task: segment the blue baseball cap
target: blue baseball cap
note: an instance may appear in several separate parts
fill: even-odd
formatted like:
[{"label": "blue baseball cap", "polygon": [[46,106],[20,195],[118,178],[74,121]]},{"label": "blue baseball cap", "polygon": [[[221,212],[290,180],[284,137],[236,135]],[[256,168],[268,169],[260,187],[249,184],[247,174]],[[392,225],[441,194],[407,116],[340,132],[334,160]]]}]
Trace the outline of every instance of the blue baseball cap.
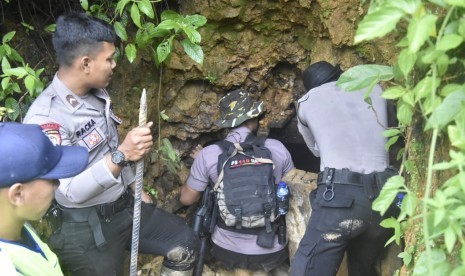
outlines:
[{"label": "blue baseball cap", "polygon": [[72,177],[78,174],[84,170],[88,163],[88,151],[84,147],[76,146],[55,146],[43,132],[39,125],[15,123],[13,122],[8,122],[4,123],[0,123],[0,188],[8,187],[16,183],[23,183],[37,179],[56,179]]}]

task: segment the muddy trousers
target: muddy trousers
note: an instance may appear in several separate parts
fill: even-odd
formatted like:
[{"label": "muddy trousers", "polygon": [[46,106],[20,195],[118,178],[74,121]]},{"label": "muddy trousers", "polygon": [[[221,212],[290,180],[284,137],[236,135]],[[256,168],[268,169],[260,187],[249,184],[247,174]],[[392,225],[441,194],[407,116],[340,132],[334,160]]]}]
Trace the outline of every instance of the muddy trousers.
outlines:
[{"label": "muddy trousers", "polygon": [[[379,194],[379,189],[372,175],[368,175],[363,184],[357,185],[333,184],[334,197],[330,200],[326,200],[322,197],[326,189],[326,185],[322,184],[310,194],[312,213],[305,234],[300,243],[291,266],[291,276],[331,276],[336,275],[346,250],[348,257],[349,276],[367,276],[378,275],[375,264],[386,242],[393,234],[392,230],[378,226],[382,219],[379,213],[371,209],[372,202]],[[331,198],[327,192],[326,199]]]},{"label": "muddy trousers", "polygon": [[[129,271],[124,271],[125,251],[130,250],[133,216],[132,217],[133,206],[123,210],[108,218],[100,218],[100,223],[103,235],[106,241],[104,245],[97,246],[94,237],[92,230],[88,222],[79,222],[63,221],[60,232],[54,234],[50,237],[49,244],[57,254],[65,271],[69,271],[73,275],[127,275]],[[139,253],[165,256],[163,265],[175,271],[183,271],[190,270],[193,266],[197,257],[199,242],[193,231],[181,218],[157,208],[153,205],[142,203],[139,248]]]}]

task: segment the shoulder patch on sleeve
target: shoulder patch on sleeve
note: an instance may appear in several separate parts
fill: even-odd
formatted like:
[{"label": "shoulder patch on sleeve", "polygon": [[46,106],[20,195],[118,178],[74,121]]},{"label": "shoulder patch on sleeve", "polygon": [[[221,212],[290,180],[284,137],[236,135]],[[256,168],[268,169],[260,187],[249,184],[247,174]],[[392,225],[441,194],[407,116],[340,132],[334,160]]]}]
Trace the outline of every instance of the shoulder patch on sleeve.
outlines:
[{"label": "shoulder patch on sleeve", "polygon": [[52,142],[55,145],[61,145],[62,140],[60,132],[61,125],[56,123],[45,123],[40,125],[44,132]]}]

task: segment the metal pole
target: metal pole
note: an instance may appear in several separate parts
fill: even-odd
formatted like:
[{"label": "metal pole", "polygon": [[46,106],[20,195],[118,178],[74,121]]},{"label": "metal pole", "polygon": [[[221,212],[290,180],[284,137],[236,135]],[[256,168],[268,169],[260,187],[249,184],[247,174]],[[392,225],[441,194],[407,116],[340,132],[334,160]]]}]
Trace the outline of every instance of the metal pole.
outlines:
[{"label": "metal pole", "polygon": [[[131,253],[130,264],[130,276],[137,276],[137,260],[138,254],[140,222],[141,201],[141,197],[143,182],[144,158],[136,162],[136,187],[135,194],[133,222],[132,237]],[[146,105],[146,91],[144,87],[142,94],[140,102],[139,119],[139,127],[146,125],[147,103]]]}]

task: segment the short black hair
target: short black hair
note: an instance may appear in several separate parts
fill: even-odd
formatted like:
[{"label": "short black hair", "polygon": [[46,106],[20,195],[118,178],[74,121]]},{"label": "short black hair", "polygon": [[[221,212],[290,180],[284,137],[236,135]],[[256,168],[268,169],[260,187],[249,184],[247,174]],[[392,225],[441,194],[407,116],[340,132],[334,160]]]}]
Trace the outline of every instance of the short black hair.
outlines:
[{"label": "short black hair", "polygon": [[74,60],[81,55],[92,55],[101,48],[100,42],[104,42],[115,43],[117,37],[114,28],[109,24],[102,20],[83,13],[74,12],[70,12],[59,17],[56,24],[56,30],[53,36],[53,45],[56,53],[57,63],[61,66],[71,66]]}]

